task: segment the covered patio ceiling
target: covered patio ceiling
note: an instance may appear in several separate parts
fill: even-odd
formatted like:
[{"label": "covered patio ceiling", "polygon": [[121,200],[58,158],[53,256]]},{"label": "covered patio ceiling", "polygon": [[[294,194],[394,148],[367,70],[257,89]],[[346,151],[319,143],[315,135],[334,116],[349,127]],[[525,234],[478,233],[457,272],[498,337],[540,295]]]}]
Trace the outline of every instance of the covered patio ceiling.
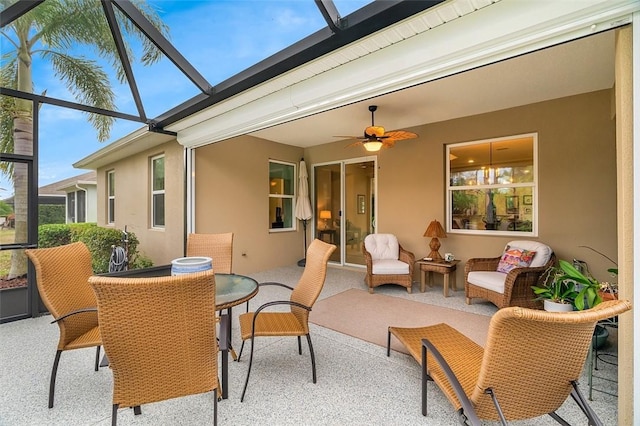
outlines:
[{"label": "covered patio ceiling", "polygon": [[342,140],[334,135],[347,135],[362,136],[363,129],[371,123],[371,114],[368,110],[368,105],[378,105],[375,115],[376,124],[384,126],[388,130],[405,129],[426,124],[485,113],[574,95],[612,88],[614,83],[614,61],[615,31],[608,31],[591,36],[444,78],[350,104],[345,106],[250,133],[254,136],[294,146],[307,147]]}]

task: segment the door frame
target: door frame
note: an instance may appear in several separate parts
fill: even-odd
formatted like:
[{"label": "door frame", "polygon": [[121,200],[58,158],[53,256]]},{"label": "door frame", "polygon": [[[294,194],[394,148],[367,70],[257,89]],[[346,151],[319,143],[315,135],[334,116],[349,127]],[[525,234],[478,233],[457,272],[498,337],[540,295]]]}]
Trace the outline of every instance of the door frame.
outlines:
[{"label": "door frame", "polygon": [[[315,180],[316,176],[316,167],[320,167],[330,165],[340,165],[340,194],[339,198],[340,202],[340,214],[339,218],[340,222],[340,229],[339,244],[337,244],[337,250],[339,254],[339,261],[330,260],[329,262],[334,265],[347,266],[365,269],[366,265],[351,263],[346,262],[346,215],[343,213],[345,209],[347,193],[346,182],[346,165],[365,162],[373,162],[374,172],[373,180],[374,182],[371,195],[367,201],[370,206],[372,202],[372,198],[377,199],[378,166],[376,154],[367,156],[311,164],[312,172],[310,178],[310,193],[314,212],[317,212],[317,195],[315,192],[316,184]],[[312,231],[313,235],[317,235],[317,220],[313,220]],[[372,214],[375,219],[378,215],[377,208],[378,202],[373,205]],[[375,225],[372,230],[376,232]],[[357,194],[352,194],[354,198]]]}]

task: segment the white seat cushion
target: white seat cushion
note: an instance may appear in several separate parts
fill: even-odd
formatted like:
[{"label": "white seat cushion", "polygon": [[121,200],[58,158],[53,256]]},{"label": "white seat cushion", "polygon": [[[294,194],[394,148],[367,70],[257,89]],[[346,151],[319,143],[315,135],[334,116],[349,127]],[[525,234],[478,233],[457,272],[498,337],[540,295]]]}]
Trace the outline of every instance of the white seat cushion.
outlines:
[{"label": "white seat cushion", "polygon": [[473,271],[468,273],[467,280],[470,283],[476,286],[490,290],[499,293],[504,293],[505,279],[506,281],[507,274],[501,272],[493,271]]},{"label": "white seat cushion", "polygon": [[366,250],[370,254],[373,261],[381,259],[399,260],[399,244],[395,235],[391,234],[371,234],[366,236],[364,242]]},{"label": "white seat cushion", "polygon": [[506,246],[513,248],[518,248],[530,251],[535,251],[536,253],[529,267],[537,267],[544,266],[549,260],[553,251],[549,246],[544,244],[537,241],[525,240],[515,240],[509,242]]},{"label": "white seat cushion", "polygon": [[405,274],[405,275],[409,273],[409,264],[396,259],[380,259],[372,262],[372,274],[377,275],[400,274]]}]

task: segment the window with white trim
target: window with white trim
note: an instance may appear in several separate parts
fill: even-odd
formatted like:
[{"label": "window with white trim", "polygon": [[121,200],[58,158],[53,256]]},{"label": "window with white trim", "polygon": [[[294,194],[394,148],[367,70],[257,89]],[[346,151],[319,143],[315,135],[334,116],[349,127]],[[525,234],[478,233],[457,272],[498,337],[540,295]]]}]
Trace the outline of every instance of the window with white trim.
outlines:
[{"label": "window with white trim", "polygon": [[269,227],[270,231],[295,230],[294,204],[296,181],[296,164],[273,160],[269,160]]},{"label": "window with white trim", "polygon": [[537,133],[532,133],[501,138],[447,145],[447,232],[457,233],[532,236],[537,235]]},{"label": "window with white trim", "polygon": [[107,224],[115,224],[115,171],[112,170],[107,172]]},{"label": "window with white trim", "polygon": [[165,159],[164,155],[160,155],[151,158],[151,219],[153,228],[164,228],[165,224]]}]

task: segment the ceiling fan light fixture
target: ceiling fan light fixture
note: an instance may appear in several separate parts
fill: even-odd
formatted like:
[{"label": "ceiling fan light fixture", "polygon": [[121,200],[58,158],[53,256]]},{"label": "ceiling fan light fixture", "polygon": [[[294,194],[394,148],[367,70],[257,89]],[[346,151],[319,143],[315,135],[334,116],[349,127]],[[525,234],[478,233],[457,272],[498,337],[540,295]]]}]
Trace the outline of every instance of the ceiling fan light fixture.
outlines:
[{"label": "ceiling fan light fixture", "polygon": [[370,152],[375,152],[379,151],[382,147],[383,143],[379,141],[375,141],[373,140],[371,141],[367,141],[363,142],[363,145],[366,150]]}]

